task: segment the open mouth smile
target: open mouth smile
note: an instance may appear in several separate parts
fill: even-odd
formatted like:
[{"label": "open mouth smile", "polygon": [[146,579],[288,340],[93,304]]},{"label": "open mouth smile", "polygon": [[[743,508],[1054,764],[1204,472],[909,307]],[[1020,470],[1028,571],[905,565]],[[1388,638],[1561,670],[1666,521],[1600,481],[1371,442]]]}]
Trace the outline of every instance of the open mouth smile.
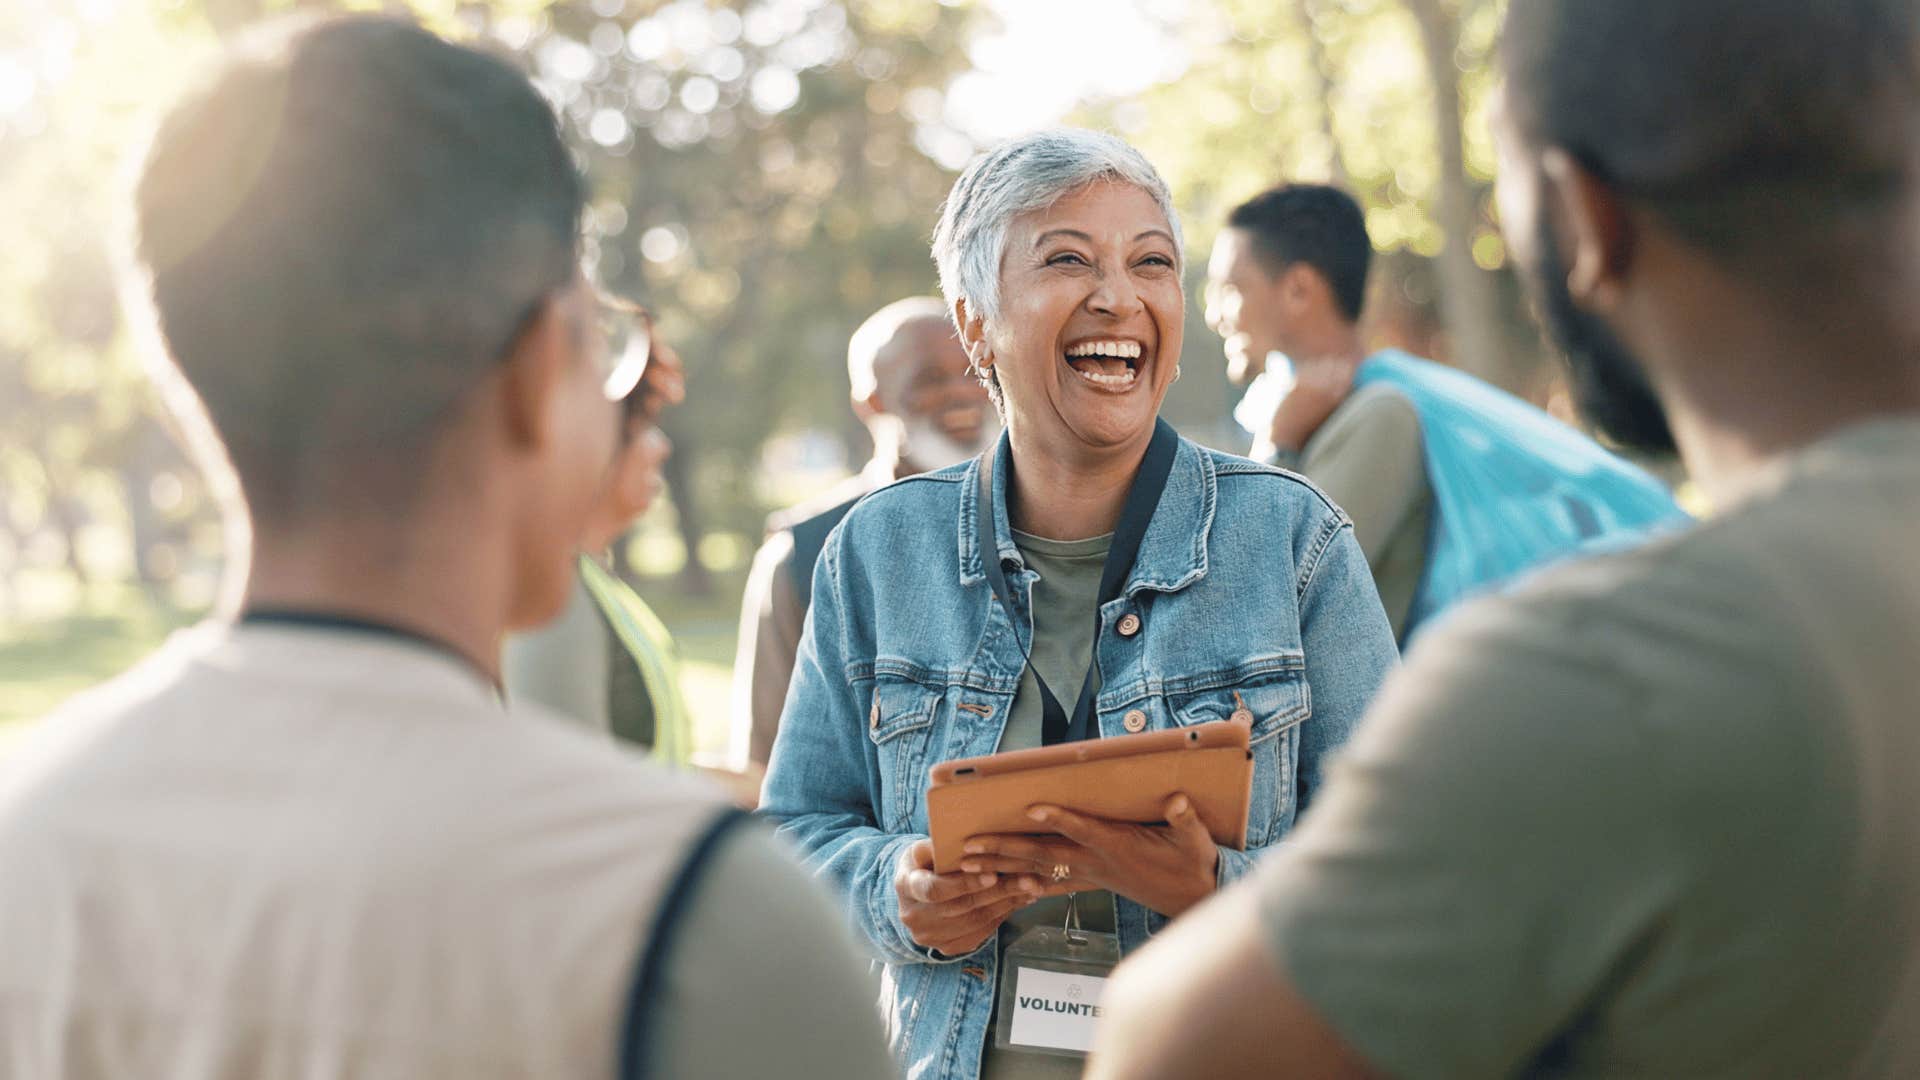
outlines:
[{"label": "open mouth smile", "polygon": [[1064,356],[1065,362],[1090,386],[1110,392],[1126,392],[1137,383],[1143,364],[1144,349],[1140,342],[1120,339],[1102,339],[1081,342],[1066,348]]}]

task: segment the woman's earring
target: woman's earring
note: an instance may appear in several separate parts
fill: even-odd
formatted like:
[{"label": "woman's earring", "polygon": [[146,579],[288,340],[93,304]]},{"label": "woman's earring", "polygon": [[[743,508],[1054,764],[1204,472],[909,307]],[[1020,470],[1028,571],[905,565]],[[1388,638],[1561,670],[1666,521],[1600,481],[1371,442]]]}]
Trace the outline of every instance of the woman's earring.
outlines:
[{"label": "woman's earring", "polygon": [[1181,378],[1182,372],[1182,368],[1180,364],[1176,364],[1175,374],[1173,381],[1176,382]]}]

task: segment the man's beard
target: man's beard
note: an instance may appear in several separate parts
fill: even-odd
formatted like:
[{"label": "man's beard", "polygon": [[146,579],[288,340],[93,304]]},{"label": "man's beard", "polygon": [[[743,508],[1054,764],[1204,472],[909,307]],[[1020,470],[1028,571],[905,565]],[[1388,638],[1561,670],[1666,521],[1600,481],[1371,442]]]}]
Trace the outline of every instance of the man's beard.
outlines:
[{"label": "man's beard", "polygon": [[927,471],[937,471],[976,456],[992,445],[998,434],[998,426],[984,420],[975,439],[968,441],[954,439],[930,418],[910,415],[901,422],[904,436],[902,456],[911,464]]},{"label": "man's beard", "polygon": [[1665,408],[1655,393],[1641,363],[1602,320],[1577,306],[1567,285],[1567,269],[1549,222],[1542,216],[1536,234],[1536,264],[1521,268],[1538,316],[1568,368],[1571,393],[1578,411],[1609,439],[1627,450],[1669,456],[1678,452]]}]

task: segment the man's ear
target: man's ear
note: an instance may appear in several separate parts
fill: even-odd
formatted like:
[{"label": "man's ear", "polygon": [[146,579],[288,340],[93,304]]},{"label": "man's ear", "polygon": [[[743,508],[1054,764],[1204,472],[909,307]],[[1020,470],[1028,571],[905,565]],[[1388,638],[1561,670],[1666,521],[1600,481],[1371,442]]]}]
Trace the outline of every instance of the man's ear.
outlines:
[{"label": "man's ear", "polygon": [[556,417],[553,404],[563,384],[571,354],[569,347],[573,333],[558,295],[551,295],[540,304],[512,345],[502,365],[502,411],[511,443],[518,448],[537,449],[551,441]]},{"label": "man's ear", "polygon": [[862,422],[866,422],[877,416],[886,413],[881,392],[877,389],[863,399],[855,399],[852,404],[853,409],[856,415]]},{"label": "man's ear", "polygon": [[983,317],[973,314],[965,297],[954,300],[953,319],[957,329],[957,335],[969,359],[971,366],[983,373],[993,365],[994,360],[987,342]]},{"label": "man's ear", "polygon": [[1551,148],[1542,157],[1544,184],[1542,211],[1548,215],[1548,227],[1555,228],[1567,261],[1567,287],[1573,299],[1598,311],[1616,306],[1634,255],[1634,224],[1618,194],[1563,149]]},{"label": "man's ear", "polygon": [[1298,313],[1318,304],[1322,299],[1331,299],[1331,291],[1322,275],[1313,267],[1305,263],[1295,263],[1285,269],[1275,281],[1276,294],[1290,313]]}]

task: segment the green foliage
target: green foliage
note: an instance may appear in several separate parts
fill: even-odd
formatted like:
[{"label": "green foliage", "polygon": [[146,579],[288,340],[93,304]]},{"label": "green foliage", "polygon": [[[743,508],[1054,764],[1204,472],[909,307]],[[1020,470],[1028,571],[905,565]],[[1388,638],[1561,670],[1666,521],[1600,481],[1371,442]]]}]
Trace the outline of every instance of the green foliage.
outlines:
[{"label": "green foliage", "polygon": [[[1444,241],[1432,209],[1440,171],[1434,124],[1434,102],[1417,23],[1403,0],[1218,0],[1212,19],[1193,20],[1186,29],[1187,48],[1198,59],[1187,76],[1144,96],[1129,132],[1154,158],[1198,221],[1213,222],[1239,201],[1286,178],[1346,182],[1369,209],[1369,225],[1379,247],[1435,255]],[[1492,0],[1465,0],[1451,11],[1460,40],[1455,73],[1469,122],[1465,126],[1468,174],[1485,194],[1493,173],[1493,152],[1481,120],[1492,84],[1488,56],[1502,5]],[[1483,224],[1491,232],[1490,209]]]},{"label": "green foliage", "polygon": [[586,5],[555,6],[526,25],[494,25],[528,55],[582,148],[596,195],[591,256],[602,280],[660,310],[663,330],[680,348],[690,367],[689,403],[666,421],[683,468],[691,460],[697,483],[675,485],[677,505],[694,490],[716,500],[727,525],[752,534],[761,511],[748,489],[764,439],[777,430],[839,422],[852,444],[860,439],[847,406],[845,343],[860,320],[886,302],[936,287],[926,245],[931,221],[954,176],[918,149],[924,127],[939,116],[944,87],[963,68],[968,12],[929,3],[882,0],[816,4],[777,0],[731,8],[681,0],[639,18],[600,18]]},{"label": "green foliage", "polygon": [[165,433],[150,384],[137,368],[121,326],[110,256],[126,159],[138,143],[149,94],[174,86],[194,51],[184,40],[171,50],[154,50],[156,27],[142,17],[90,21],[73,12],[16,10],[0,19],[0,61],[26,71],[40,92],[0,118],[0,234],[9,238],[0,267],[0,616],[18,600],[11,587],[20,570],[35,564],[63,565],[80,580],[133,578],[160,590],[187,568],[212,562],[204,485]]},{"label": "green foliage", "polygon": [[[1459,104],[1463,183],[1470,201],[1466,243],[1493,293],[1491,309],[1478,313],[1495,345],[1532,359],[1538,342],[1522,310],[1493,216],[1491,184],[1495,158],[1484,120],[1493,87],[1491,52],[1504,9],[1504,0],[1216,0],[1203,15],[1172,28],[1193,60],[1187,75],[1133,100],[1092,109],[1091,119],[1120,129],[1152,157],[1177,193],[1198,263],[1232,206],[1284,180],[1333,181],[1351,190],[1365,207],[1374,244],[1392,257],[1382,261],[1373,307],[1404,343],[1443,338],[1436,298],[1443,269],[1431,263],[1448,242],[1439,204],[1446,177],[1437,123],[1436,81],[1429,72],[1418,13],[1423,13],[1457,44],[1444,82]],[[1482,370],[1505,380],[1500,363],[1488,360]],[[1483,358],[1461,357],[1471,367]]]},{"label": "green foliage", "polygon": [[[604,284],[646,302],[689,363],[690,401],[666,421],[675,445],[672,512],[652,523],[653,538],[677,529],[682,550],[699,551],[704,533],[758,536],[760,453],[772,433],[833,425],[857,454],[865,438],[846,406],[845,339],[881,303],[936,287],[926,245],[936,210],[970,144],[946,126],[944,97],[985,15],[969,5],[917,0],[407,0],[420,16],[448,33],[500,42],[518,56],[558,107],[592,184],[588,255]],[[204,603],[218,565],[220,539],[206,485],[175,447],[118,313],[110,257],[129,162],[155,112],[221,40],[265,15],[386,6],[374,0],[156,0],[89,20],[80,1],[0,8],[0,234],[9,238],[0,269],[0,614],[31,608],[9,584],[23,569],[61,567],[81,578],[144,581],[168,602]],[[1449,78],[1464,110],[1464,178],[1476,203],[1471,250],[1484,267],[1505,259],[1486,205],[1492,156],[1480,118],[1490,91],[1487,59],[1502,10],[1501,0],[1197,0],[1167,36],[1189,55],[1187,74],[1136,99],[1092,107],[1086,119],[1128,134],[1160,165],[1181,200],[1194,255],[1184,380],[1169,397],[1168,415],[1195,436],[1232,444],[1215,340],[1200,322],[1200,272],[1217,223],[1232,203],[1284,177],[1340,178],[1363,198],[1377,242],[1393,253],[1382,275],[1410,319],[1437,322],[1435,254],[1447,232],[1435,209],[1444,174],[1419,17],[1439,17],[1458,46]],[[6,65],[32,67],[35,93],[26,108],[6,112]],[[1523,327],[1510,285],[1505,294],[1509,327]]]},{"label": "green foliage", "polygon": [[[970,11],[922,0],[751,0],[747,3],[502,0],[411,0],[419,16],[449,34],[505,43],[557,104],[592,184],[587,251],[603,284],[649,303],[689,364],[690,402],[666,421],[678,449],[671,483],[688,551],[711,522],[756,537],[763,510],[751,485],[765,438],[778,430],[837,423],[856,451],[863,436],[846,406],[844,342],[861,319],[887,301],[935,287],[925,237],[953,174],[919,149],[942,113],[944,87],[963,66]],[[64,565],[75,577],[140,578],[162,589],[183,571],[197,571],[190,592],[203,601],[217,566],[219,534],[205,486],[175,446],[121,321],[108,250],[122,210],[122,184],[147,125],[221,39],[260,19],[290,11],[380,8],[361,0],[173,0],[89,22],[75,5],[0,14],[0,63],[43,64],[28,108],[0,119],[0,228],[10,240],[0,267],[0,583],[33,566]],[[11,600],[1,583],[0,615]]]}]

